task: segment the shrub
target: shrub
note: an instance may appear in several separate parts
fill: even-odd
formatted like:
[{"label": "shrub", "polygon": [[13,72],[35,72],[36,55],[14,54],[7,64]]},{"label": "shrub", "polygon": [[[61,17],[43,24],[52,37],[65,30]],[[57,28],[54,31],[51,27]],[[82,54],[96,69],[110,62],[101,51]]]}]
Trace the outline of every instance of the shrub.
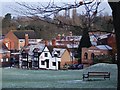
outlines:
[{"label": "shrub", "polygon": [[112,56],[110,55],[97,55],[95,56],[93,62],[94,60],[94,64],[99,63],[112,63]]}]

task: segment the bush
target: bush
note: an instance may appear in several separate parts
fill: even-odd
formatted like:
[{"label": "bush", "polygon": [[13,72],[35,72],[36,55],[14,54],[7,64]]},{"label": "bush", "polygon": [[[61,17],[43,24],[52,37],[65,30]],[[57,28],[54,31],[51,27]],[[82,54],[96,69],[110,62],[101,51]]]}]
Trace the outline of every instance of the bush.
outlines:
[{"label": "bush", "polygon": [[93,62],[94,60],[94,64],[99,63],[112,63],[112,56],[110,55],[97,55],[95,56]]}]

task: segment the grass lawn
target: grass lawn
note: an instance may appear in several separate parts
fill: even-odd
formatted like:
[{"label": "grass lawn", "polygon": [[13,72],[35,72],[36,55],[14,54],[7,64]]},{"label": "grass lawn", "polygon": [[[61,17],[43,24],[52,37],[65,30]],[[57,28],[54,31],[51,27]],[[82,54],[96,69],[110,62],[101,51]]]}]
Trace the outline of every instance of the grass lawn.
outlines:
[{"label": "grass lawn", "polygon": [[[117,66],[114,64],[108,64],[100,63],[102,64],[97,64],[81,70],[60,70],[56,71],[52,70],[26,70],[14,68],[3,68],[2,71],[2,88],[116,88],[117,86]],[[104,79],[97,80],[97,79],[89,81],[83,81],[82,78],[82,74],[87,72],[90,71],[109,71],[111,73],[111,77],[109,81],[109,79],[104,80]]]}]

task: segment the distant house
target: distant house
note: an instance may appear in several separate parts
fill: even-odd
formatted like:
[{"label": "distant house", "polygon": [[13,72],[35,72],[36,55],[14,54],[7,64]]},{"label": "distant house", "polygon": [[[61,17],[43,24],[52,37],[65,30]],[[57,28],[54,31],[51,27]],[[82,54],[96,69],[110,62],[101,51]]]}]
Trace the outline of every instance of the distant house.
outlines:
[{"label": "distant house", "polygon": [[89,48],[82,48],[82,57],[81,55],[82,63],[85,64],[93,64],[94,57],[97,55],[102,55],[100,54],[109,55],[112,49],[110,46],[106,45],[98,45],[96,46],[92,46]]},{"label": "distant house", "polygon": [[39,58],[35,57],[34,56],[34,60],[39,60],[39,62],[37,63],[39,63],[38,66],[39,64],[39,68],[44,69],[50,69],[57,70],[63,68],[64,65],[71,61],[70,54],[68,50],[63,48],[56,48],[52,46],[45,46],[42,51],[42,53],[40,49],[40,51],[38,51],[40,55]]},{"label": "distant house", "polygon": [[[65,64],[70,64],[71,62],[71,58],[70,53],[67,47],[63,46],[53,46],[55,47],[51,46],[48,46],[48,50],[49,48],[51,55],[52,53],[52,58],[53,60],[57,58],[58,60],[58,69],[62,69],[63,68]],[[55,52],[57,55],[57,57],[55,57]]]},{"label": "distant house", "polygon": [[[22,63],[25,62],[24,64],[29,66],[32,65],[31,67],[34,68],[46,69],[50,69],[57,70],[63,68],[64,65],[71,61],[70,53],[69,53],[68,49],[63,48],[59,48],[52,46],[44,46],[44,45],[42,46],[38,44],[38,45],[35,46],[35,45],[28,46],[27,49],[22,51],[22,53],[26,53],[27,50],[28,55],[28,56],[26,56],[27,54],[26,54],[23,56],[22,54],[21,59]],[[29,61],[33,62],[30,64]],[[28,62],[28,64],[25,63]]]},{"label": "distant house", "polygon": [[0,43],[0,47],[1,45],[0,52],[0,65],[1,67],[5,67],[10,65],[10,52],[5,45],[1,42]]},{"label": "distant house", "polygon": [[57,57],[53,58],[55,56],[53,55],[52,57],[52,54],[48,48],[49,47],[44,47],[44,48],[39,57],[39,68],[48,69],[58,69],[58,61],[59,61],[61,60]]},{"label": "distant house", "polygon": [[32,30],[11,30],[11,32],[10,30],[6,36],[5,34],[5,37],[3,41],[3,43],[7,46],[9,50],[19,50],[23,47],[26,46],[31,43],[35,43],[36,41],[36,35],[34,31]]}]

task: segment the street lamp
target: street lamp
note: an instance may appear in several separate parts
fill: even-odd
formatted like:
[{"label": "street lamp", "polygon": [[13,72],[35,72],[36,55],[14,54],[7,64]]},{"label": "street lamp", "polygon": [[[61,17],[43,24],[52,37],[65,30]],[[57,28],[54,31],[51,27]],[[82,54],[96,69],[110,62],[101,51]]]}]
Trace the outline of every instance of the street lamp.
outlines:
[{"label": "street lamp", "polygon": [[56,71],[57,69],[57,58],[56,60],[57,56],[57,52],[55,51],[54,55],[56,64]]}]

